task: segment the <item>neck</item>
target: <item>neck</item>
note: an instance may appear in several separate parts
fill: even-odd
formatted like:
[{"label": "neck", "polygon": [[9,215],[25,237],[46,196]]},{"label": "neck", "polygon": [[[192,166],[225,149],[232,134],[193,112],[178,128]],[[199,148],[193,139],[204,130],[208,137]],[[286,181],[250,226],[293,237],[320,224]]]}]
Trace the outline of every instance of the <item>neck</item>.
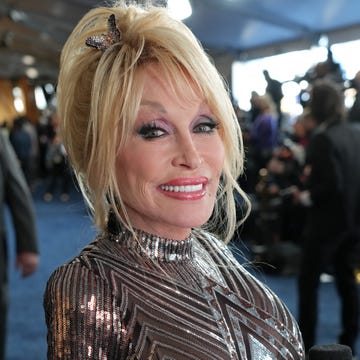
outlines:
[{"label": "neck", "polygon": [[135,235],[141,233],[147,234],[151,236],[163,238],[168,240],[170,239],[174,241],[182,241],[188,239],[191,235],[191,229],[188,230],[182,229],[181,233],[176,231],[171,231],[169,228],[168,231],[163,229],[160,231],[154,228],[150,228],[145,225],[143,226],[139,226],[135,224],[128,226],[124,225],[120,219],[116,215],[113,211],[110,211],[108,221],[107,231],[112,234],[116,235],[120,233],[125,229],[127,229]]},{"label": "neck", "polygon": [[110,239],[118,243],[119,245],[126,246],[129,251],[142,257],[163,262],[179,262],[189,260],[194,257],[193,248],[194,237],[191,233],[185,240],[177,240],[161,237],[136,229],[131,231],[124,229],[117,234],[109,233]]}]

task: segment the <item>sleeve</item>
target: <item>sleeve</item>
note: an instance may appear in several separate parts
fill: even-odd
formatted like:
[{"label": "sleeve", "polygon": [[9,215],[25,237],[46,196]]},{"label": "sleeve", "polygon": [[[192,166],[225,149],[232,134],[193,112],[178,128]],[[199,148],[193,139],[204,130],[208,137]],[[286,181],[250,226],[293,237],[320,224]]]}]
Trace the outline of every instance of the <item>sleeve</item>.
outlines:
[{"label": "sleeve", "polygon": [[36,225],[35,212],[32,197],[24,176],[20,167],[19,162],[11,145],[5,137],[1,135],[0,138],[0,150],[2,154],[2,165],[4,169],[4,182],[5,200],[10,210],[11,216],[15,231],[17,253],[24,252],[31,252],[38,253],[38,246]]},{"label": "sleeve", "polygon": [[311,142],[310,147],[310,151],[308,161],[311,168],[311,173],[309,179],[309,189],[311,194],[311,198],[315,205],[320,203],[324,204],[328,204],[328,201],[333,200],[331,201],[337,200],[340,192],[338,177],[338,173],[336,165],[334,152],[329,139],[322,134],[318,134]]},{"label": "sleeve", "polygon": [[61,359],[68,360],[103,359],[120,359],[121,324],[120,309],[115,298],[112,294],[111,289],[105,281],[79,262],[75,262],[61,267],[52,274],[46,286],[44,301],[45,317],[48,330],[47,336],[48,348],[48,359],[55,360]]}]

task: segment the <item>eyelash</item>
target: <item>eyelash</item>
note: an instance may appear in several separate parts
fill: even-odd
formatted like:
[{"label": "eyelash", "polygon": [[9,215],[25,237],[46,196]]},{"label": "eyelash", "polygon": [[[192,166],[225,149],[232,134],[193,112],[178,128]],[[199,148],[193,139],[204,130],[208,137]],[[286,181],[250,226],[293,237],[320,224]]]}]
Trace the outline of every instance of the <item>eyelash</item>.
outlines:
[{"label": "eyelash", "polygon": [[[159,138],[164,136],[168,133],[163,127],[157,126],[155,122],[151,122],[142,126],[138,132],[138,134],[146,140],[151,140]],[[220,127],[220,123],[216,122],[212,119],[208,117],[203,117],[208,120],[198,123],[193,129],[194,134],[202,134],[209,135],[215,132]]]},{"label": "eyelash", "polygon": [[161,137],[165,135],[165,130],[153,123],[149,123],[142,126],[138,132],[139,135],[146,140],[150,140],[155,139]]},{"label": "eyelash", "polygon": [[[208,119],[208,121],[197,124],[194,129],[193,128],[194,133],[198,133],[211,134],[218,130],[220,126],[220,122],[216,122],[210,118],[206,118]],[[201,127],[206,127],[207,129],[207,130],[200,131],[196,129],[201,128],[203,128]]]}]

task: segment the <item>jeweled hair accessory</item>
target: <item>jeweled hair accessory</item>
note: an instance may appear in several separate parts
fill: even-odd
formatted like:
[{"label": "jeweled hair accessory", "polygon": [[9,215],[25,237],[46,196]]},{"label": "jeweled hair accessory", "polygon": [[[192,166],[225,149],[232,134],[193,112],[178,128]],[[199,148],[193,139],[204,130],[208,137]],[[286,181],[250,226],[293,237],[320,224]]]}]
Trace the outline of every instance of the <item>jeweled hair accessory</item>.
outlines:
[{"label": "jeweled hair accessory", "polygon": [[90,47],[96,48],[98,50],[104,51],[112,45],[121,41],[121,33],[119,29],[117,28],[116,23],[115,15],[111,14],[108,19],[108,30],[107,34],[95,35],[90,37],[86,39],[85,44]]}]

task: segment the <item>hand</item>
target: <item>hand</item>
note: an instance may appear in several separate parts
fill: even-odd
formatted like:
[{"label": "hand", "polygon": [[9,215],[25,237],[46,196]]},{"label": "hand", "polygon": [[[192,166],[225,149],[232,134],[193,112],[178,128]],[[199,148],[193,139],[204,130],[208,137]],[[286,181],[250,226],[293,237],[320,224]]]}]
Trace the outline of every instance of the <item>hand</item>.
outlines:
[{"label": "hand", "polygon": [[302,191],[301,192],[298,188],[294,187],[293,195],[293,199],[294,203],[299,204],[300,204],[306,207],[310,207],[312,204],[310,192],[308,190]]},{"label": "hand", "polygon": [[39,256],[37,253],[29,252],[22,252],[17,255],[16,260],[16,268],[20,270],[23,277],[29,276],[35,272],[38,266],[39,260]]},{"label": "hand", "polygon": [[306,207],[308,207],[312,206],[312,202],[310,192],[308,191],[301,191],[299,195],[299,200],[302,205]]}]

